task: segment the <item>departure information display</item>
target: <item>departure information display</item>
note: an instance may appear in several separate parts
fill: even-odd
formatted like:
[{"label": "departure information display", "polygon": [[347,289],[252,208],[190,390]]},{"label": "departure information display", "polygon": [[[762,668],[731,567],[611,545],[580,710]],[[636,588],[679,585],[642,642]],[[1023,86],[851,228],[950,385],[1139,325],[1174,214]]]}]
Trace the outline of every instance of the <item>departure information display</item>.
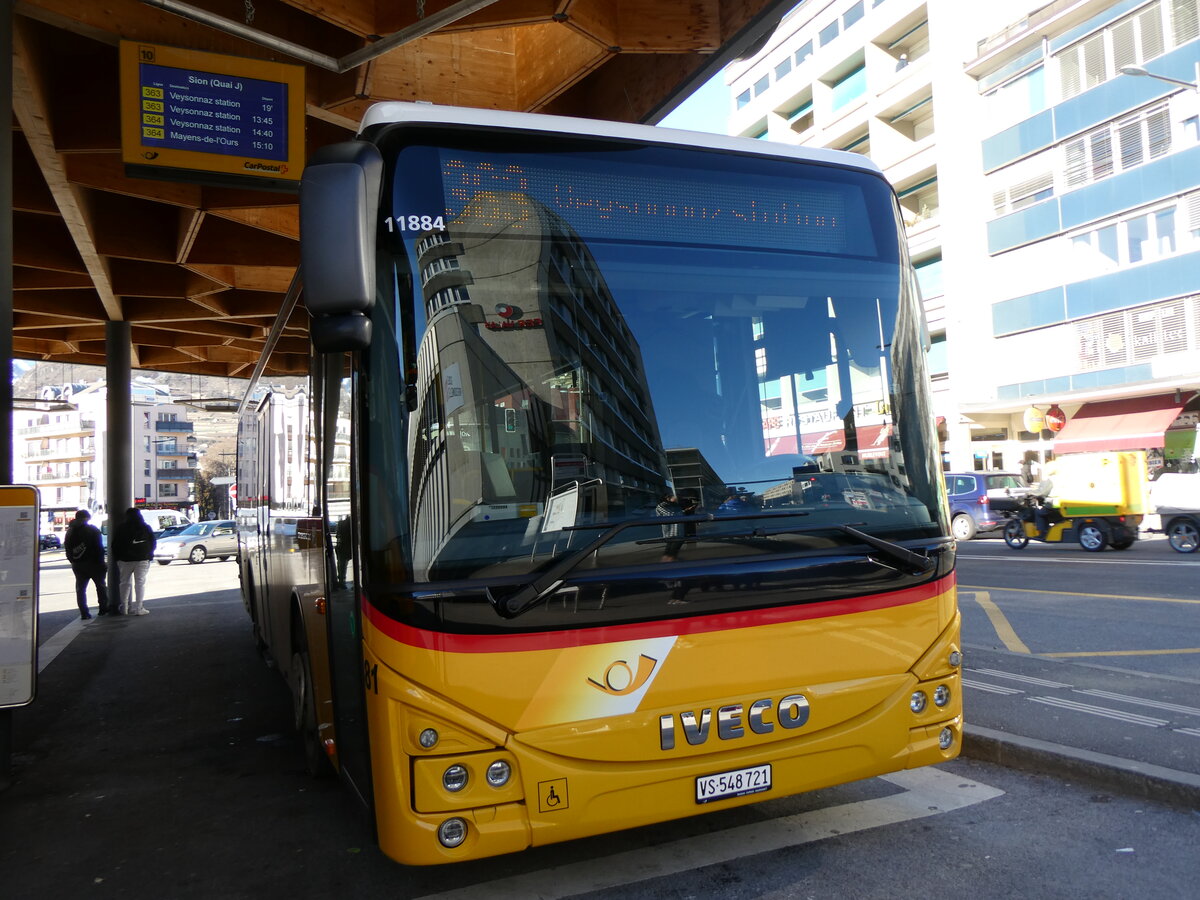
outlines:
[{"label": "departure information display", "polygon": [[146,64],[139,67],[141,106],[140,142],[143,146],[176,148],[283,161],[287,155],[287,84]]},{"label": "departure information display", "polygon": [[305,101],[304,68],[300,66],[123,40],[120,47],[122,157],[128,175],[230,186],[262,185],[271,189],[296,190],[303,169],[305,142]]}]

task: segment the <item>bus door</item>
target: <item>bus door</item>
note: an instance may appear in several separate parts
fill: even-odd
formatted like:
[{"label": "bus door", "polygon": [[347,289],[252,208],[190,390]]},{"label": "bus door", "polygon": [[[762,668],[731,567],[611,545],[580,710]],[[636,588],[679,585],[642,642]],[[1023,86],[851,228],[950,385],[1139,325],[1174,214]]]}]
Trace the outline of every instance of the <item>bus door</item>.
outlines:
[{"label": "bus door", "polygon": [[368,807],[371,803],[370,765],[361,638],[361,613],[356,558],[357,541],[356,512],[351,493],[353,460],[352,447],[352,385],[348,355],[331,353],[322,359],[322,384],[318,404],[321,414],[321,468],[322,504],[329,526],[325,568],[328,604],[329,662],[339,769]]}]

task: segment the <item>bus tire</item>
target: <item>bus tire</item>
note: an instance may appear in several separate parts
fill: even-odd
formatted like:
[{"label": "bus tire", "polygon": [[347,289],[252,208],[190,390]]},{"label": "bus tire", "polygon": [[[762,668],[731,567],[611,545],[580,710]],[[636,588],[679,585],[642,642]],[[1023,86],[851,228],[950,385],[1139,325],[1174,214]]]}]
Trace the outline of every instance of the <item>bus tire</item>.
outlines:
[{"label": "bus tire", "polygon": [[293,724],[301,741],[306,771],[314,778],[330,777],[334,774],[332,766],[321,745],[319,736],[310,657],[302,624],[297,621],[294,625],[293,653],[289,678],[293,701]]}]

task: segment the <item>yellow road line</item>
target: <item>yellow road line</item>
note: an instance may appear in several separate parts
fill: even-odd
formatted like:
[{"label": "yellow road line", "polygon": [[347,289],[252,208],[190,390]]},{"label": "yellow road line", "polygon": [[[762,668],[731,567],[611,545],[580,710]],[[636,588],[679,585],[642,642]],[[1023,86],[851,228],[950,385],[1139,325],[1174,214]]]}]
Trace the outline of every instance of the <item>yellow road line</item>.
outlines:
[{"label": "yellow road line", "polygon": [[1003,613],[991,600],[987,590],[975,590],[975,598],[987,615],[1000,639],[1010,651],[1020,653],[1031,654],[1031,650],[1021,641]]},{"label": "yellow road line", "polygon": [[1046,653],[1038,654],[1039,656],[1060,658],[1100,656],[1142,656],[1188,654],[1200,654],[1200,648],[1182,648],[1180,649],[1143,650],[1106,651],[1078,652]]},{"label": "yellow road line", "polygon": [[1009,587],[959,585],[959,589],[977,591],[1010,591],[1035,594],[1045,594],[1061,596],[1086,597],[1106,599],[1131,600],[1138,600],[1169,603],[1200,605],[1200,600],[1179,599],[1173,598],[1141,596],[1116,595],[1082,592],[1074,592],[1051,590],[1044,590]]}]

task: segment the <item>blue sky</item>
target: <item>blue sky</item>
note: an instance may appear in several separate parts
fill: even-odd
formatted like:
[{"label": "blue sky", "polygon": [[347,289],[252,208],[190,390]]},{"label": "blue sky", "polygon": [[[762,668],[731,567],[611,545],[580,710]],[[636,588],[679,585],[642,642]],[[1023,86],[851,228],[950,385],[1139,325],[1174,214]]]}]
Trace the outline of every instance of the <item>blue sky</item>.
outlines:
[{"label": "blue sky", "polygon": [[663,119],[659,124],[668,127],[722,134],[727,134],[729,98],[723,72],[718,73]]}]

